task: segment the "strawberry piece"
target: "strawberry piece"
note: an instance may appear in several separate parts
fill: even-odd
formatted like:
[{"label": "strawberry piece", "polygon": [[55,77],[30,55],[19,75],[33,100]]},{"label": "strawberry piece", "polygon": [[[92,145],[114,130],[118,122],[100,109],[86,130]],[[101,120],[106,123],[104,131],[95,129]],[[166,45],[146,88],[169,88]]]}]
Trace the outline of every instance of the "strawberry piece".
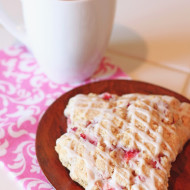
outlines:
[{"label": "strawberry piece", "polygon": [[91,121],[87,121],[86,124],[85,128],[86,127],[87,127],[91,124],[93,123]]},{"label": "strawberry piece", "polygon": [[157,167],[156,164],[157,166],[157,161],[155,161],[151,160],[150,163],[150,164],[153,168],[157,168]]},{"label": "strawberry piece", "polygon": [[112,95],[108,93],[104,93],[103,95],[103,99],[107,101],[111,99],[112,97]]},{"label": "strawberry piece", "polygon": [[131,104],[129,102],[126,107],[128,108]]},{"label": "strawberry piece", "polygon": [[125,151],[124,155],[124,159],[125,159],[127,163],[139,153],[140,151],[136,149],[133,150]]},{"label": "strawberry piece", "polygon": [[78,128],[76,127],[70,129],[75,132],[76,132]]},{"label": "strawberry piece", "polygon": [[161,163],[161,158],[165,156],[164,154],[160,153],[158,156],[159,163]]},{"label": "strawberry piece", "polygon": [[85,140],[86,140],[90,143],[96,146],[97,146],[97,141],[94,137],[94,139],[90,138],[87,136],[85,135],[87,134],[81,133],[80,136],[81,137]]},{"label": "strawberry piece", "polygon": [[148,163],[155,169],[160,169],[157,165],[158,162],[153,160],[152,160]]},{"label": "strawberry piece", "polygon": [[141,180],[139,181],[145,182],[145,177],[143,176],[139,176],[137,177]]},{"label": "strawberry piece", "polygon": [[80,134],[80,135],[82,138],[86,140],[86,135],[83,133]]},{"label": "strawberry piece", "polygon": [[161,158],[165,156],[164,154],[160,153],[158,156],[158,161],[152,160],[151,159],[149,163],[153,168],[157,169],[161,169],[157,166],[158,162],[161,164]]},{"label": "strawberry piece", "polygon": [[96,146],[97,146],[97,141],[91,139],[87,140],[92,144]]}]

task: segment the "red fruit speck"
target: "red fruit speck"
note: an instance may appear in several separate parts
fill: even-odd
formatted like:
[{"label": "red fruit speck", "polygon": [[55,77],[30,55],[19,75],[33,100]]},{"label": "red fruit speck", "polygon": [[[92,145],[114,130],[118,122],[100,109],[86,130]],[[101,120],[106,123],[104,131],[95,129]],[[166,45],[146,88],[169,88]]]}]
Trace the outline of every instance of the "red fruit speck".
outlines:
[{"label": "red fruit speck", "polygon": [[124,158],[128,164],[129,160],[130,160],[136,156],[140,151],[135,149],[136,150],[133,150],[125,151]]},{"label": "red fruit speck", "polygon": [[92,139],[87,136],[85,135],[87,134],[81,133],[80,136],[81,137],[85,140],[86,140],[92,144],[96,146],[97,146],[97,140],[96,139]]},{"label": "red fruit speck", "polygon": [[137,177],[141,180],[139,181],[145,182],[145,177],[143,176],[139,176]]},{"label": "red fruit speck", "polygon": [[151,166],[156,169],[159,169],[159,167],[157,167],[157,161],[155,161],[151,160],[150,163]]},{"label": "red fruit speck", "polygon": [[83,133],[81,133],[80,136],[84,139],[86,139],[86,135]]},{"label": "red fruit speck", "polygon": [[127,108],[132,104],[128,103],[127,106]]},{"label": "red fruit speck", "polygon": [[97,141],[89,139],[89,142],[94,145],[97,146]]},{"label": "red fruit speck", "polygon": [[165,156],[164,154],[160,153],[158,156],[159,163],[161,163],[161,158]]},{"label": "red fruit speck", "polygon": [[78,128],[76,127],[70,129],[75,132],[76,132]]},{"label": "red fruit speck", "polygon": [[88,127],[92,122],[91,121],[87,121],[86,123],[86,127]]},{"label": "red fruit speck", "polygon": [[108,93],[104,93],[103,95],[103,99],[106,100],[110,100],[112,97],[112,95]]}]

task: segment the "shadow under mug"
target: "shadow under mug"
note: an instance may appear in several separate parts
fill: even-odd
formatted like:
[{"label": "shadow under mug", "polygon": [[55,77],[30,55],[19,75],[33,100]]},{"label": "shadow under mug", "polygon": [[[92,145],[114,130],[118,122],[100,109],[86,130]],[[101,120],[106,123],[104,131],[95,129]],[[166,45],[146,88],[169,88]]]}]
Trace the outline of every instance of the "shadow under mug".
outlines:
[{"label": "shadow under mug", "polygon": [[48,77],[51,80],[57,83],[76,82],[82,81],[91,76],[96,69],[102,58],[107,47],[109,39],[111,34],[115,12],[116,0],[40,0],[21,0],[24,20],[25,29],[26,29],[25,33],[21,33],[15,23],[14,24],[4,11],[0,4],[0,23],[13,35],[27,46],[34,55],[42,70]]}]

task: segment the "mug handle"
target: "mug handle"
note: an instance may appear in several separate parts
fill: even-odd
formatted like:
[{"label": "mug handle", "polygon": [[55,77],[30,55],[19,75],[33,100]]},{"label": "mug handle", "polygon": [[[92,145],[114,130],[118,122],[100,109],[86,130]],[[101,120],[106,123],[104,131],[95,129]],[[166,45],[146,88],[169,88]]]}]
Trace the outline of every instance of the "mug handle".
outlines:
[{"label": "mug handle", "polygon": [[15,25],[17,24],[11,20],[11,19],[4,10],[2,5],[0,2],[0,24],[11,34],[21,42],[25,44],[26,45],[28,45],[27,41],[26,32],[20,30],[18,26],[19,25]]}]

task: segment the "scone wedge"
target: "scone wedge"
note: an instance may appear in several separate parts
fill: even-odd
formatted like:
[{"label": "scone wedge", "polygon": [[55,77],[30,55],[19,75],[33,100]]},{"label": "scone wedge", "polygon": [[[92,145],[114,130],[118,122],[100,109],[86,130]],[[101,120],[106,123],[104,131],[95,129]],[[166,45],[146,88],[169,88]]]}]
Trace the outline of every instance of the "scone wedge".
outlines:
[{"label": "scone wedge", "polygon": [[177,155],[182,149],[184,145],[190,138],[190,104],[180,102],[174,97],[158,95],[128,94],[120,96],[108,93],[104,93],[99,95],[95,94],[87,94],[89,95],[80,94],[70,99],[64,113],[67,118],[68,127],[67,132],[57,139],[55,149],[62,164],[70,170],[70,175],[72,179],[88,190],[166,190],[168,187],[168,179],[170,175],[171,163],[175,161]]}]

